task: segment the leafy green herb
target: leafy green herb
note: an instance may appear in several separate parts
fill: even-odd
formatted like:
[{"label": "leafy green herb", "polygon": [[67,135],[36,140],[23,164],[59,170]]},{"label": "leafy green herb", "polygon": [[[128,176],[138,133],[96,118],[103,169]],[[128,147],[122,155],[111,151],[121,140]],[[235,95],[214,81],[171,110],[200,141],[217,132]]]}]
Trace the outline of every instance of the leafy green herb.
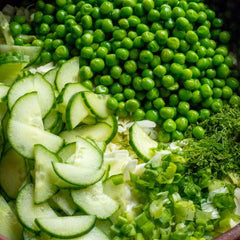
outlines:
[{"label": "leafy green herb", "polygon": [[185,157],[188,159],[188,163],[195,172],[198,169],[203,168],[210,167],[213,173],[219,176],[226,176],[230,172],[235,172],[240,173],[240,107],[233,108],[226,106],[218,113],[212,116],[208,119],[204,121],[200,124],[206,131],[205,137],[200,140],[190,140],[189,144],[183,148]]}]

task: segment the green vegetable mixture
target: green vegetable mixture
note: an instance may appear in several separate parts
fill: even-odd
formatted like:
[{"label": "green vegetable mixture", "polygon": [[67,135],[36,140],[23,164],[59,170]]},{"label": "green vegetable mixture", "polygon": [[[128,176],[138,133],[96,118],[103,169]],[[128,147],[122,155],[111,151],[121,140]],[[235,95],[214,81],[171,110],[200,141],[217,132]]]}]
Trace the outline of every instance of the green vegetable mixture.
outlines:
[{"label": "green vegetable mixture", "polygon": [[[0,88],[1,151],[0,168],[0,208],[9,215],[9,222],[4,222],[0,211],[0,230],[11,240],[49,240],[54,239],[95,240],[210,240],[228,230],[240,222],[240,87],[236,56],[230,51],[231,35],[225,28],[223,20],[202,0],[38,0],[24,10],[6,6],[0,13],[0,72],[3,78]],[[19,178],[10,186],[6,183],[8,166],[13,166]],[[90,221],[81,232],[77,226],[84,213]],[[22,207],[29,206],[30,217],[26,218]],[[70,218],[68,229],[63,221]],[[23,237],[17,236],[16,231],[23,232]],[[77,225],[71,224],[71,217]],[[19,133],[20,128],[25,130]]]}]

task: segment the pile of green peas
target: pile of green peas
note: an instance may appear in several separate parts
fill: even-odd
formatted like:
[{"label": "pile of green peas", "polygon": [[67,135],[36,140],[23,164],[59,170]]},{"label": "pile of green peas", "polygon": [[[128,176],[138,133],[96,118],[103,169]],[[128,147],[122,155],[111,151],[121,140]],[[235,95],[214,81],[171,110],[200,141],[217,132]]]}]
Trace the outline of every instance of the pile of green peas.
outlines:
[{"label": "pile of green peas", "polygon": [[43,63],[54,61],[60,64],[73,56],[79,56],[80,62],[80,78],[83,84],[97,93],[112,95],[106,105],[120,117],[130,116],[135,120],[147,119],[158,123],[161,128],[159,135],[159,141],[166,142],[173,140],[180,140],[184,138],[184,133],[189,125],[194,125],[193,136],[200,139],[204,136],[204,129],[196,124],[206,119],[213,113],[218,112],[224,104],[240,105],[239,88],[239,83],[232,58],[229,54],[228,45],[230,38],[229,32],[222,30],[223,21],[201,0],[92,0],[85,1],[73,0],[57,0],[51,3],[40,0],[36,2],[36,10],[32,22],[26,28],[26,23],[16,16],[10,24],[10,29],[15,38],[15,44],[24,44],[19,34],[34,34],[38,37],[30,44],[44,47],[38,62]]}]

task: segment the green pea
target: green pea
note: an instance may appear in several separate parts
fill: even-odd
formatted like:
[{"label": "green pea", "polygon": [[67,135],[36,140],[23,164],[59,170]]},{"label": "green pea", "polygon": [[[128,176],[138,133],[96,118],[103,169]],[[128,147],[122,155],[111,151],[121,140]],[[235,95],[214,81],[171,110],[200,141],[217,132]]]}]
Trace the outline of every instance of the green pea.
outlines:
[{"label": "green pea", "polygon": [[150,63],[153,59],[153,55],[150,51],[146,50],[142,50],[139,55],[139,60],[143,63]]},{"label": "green pea", "polygon": [[145,117],[146,119],[152,121],[157,122],[159,120],[159,116],[158,111],[151,109],[147,111],[146,110]]},{"label": "green pea", "polygon": [[172,132],[172,134],[171,135],[173,140],[180,140],[184,139],[184,136],[182,132],[175,130],[177,131]]},{"label": "green pea", "polygon": [[183,65],[185,62],[185,55],[182,53],[176,53],[174,56],[173,61],[176,63]]},{"label": "green pea", "polygon": [[148,21],[155,23],[157,23],[160,19],[160,12],[156,9],[152,9],[148,12],[147,19],[148,17]]},{"label": "green pea", "polygon": [[153,88],[146,93],[146,96],[148,100],[153,100],[159,97],[159,92],[158,88],[154,88],[156,87]]},{"label": "green pea", "polygon": [[15,22],[11,22],[9,26],[10,28],[11,34],[14,36],[16,36],[22,33],[22,27],[19,23]]},{"label": "green pea", "polygon": [[213,99],[213,101],[211,105],[211,108],[214,113],[219,112],[221,109],[223,105],[223,103],[221,99]]},{"label": "green pea", "polygon": [[94,58],[96,59],[92,59],[90,63],[90,66],[93,72],[100,72],[104,69],[105,65],[105,61],[104,63],[103,59],[99,58]]},{"label": "green pea", "polygon": [[221,88],[225,86],[225,84],[226,84],[224,79],[222,79],[214,78],[213,81],[214,86],[217,87]]},{"label": "green pea", "polygon": [[56,28],[55,33],[56,31],[56,37],[59,38],[64,38],[66,34],[66,29],[65,25],[61,24],[59,24]]},{"label": "green pea", "polygon": [[194,31],[191,30],[187,31],[187,32],[185,36],[186,41],[190,44],[194,44],[197,43],[198,39],[198,36]]},{"label": "green pea", "polygon": [[127,99],[133,99],[134,98],[136,94],[134,90],[130,88],[125,88],[123,92],[123,94],[126,100]]},{"label": "green pea", "polygon": [[181,30],[187,30],[189,27],[189,23],[188,19],[187,19],[183,17],[180,17],[176,19],[176,26]]},{"label": "green pea", "polygon": [[117,93],[121,93],[123,90],[122,84],[121,86],[118,82],[114,82],[110,87],[109,89],[111,94],[113,95]]},{"label": "green pea", "polygon": [[172,49],[173,50],[177,50],[179,48],[180,44],[179,40],[177,39],[179,38],[173,37],[169,37],[167,40],[167,44],[168,48]]},{"label": "green pea", "polygon": [[48,63],[52,61],[52,58],[51,53],[46,51],[47,52],[42,52],[41,55],[41,59],[43,63]]},{"label": "green pea", "polygon": [[240,105],[240,97],[237,95],[232,95],[229,101],[229,103],[231,106],[235,106],[235,107]]},{"label": "green pea", "polygon": [[81,84],[87,88],[92,91],[93,89],[93,84],[90,80],[86,80],[82,82],[83,83]]},{"label": "green pea", "polygon": [[157,32],[156,30],[155,37],[155,38],[158,43],[158,44],[162,45],[166,43],[167,43],[168,37],[168,32],[165,30],[158,30]]},{"label": "green pea", "polygon": [[187,69],[183,69],[180,76],[182,80],[187,80],[192,78],[192,71],[190,69],[186,68]]},{"label": "green pea", "polygon": [[194,92],[193,90],[191,101],[193,104],[197,104],[202,102],[203,99],[202,98],[201,92],[199,90],[195,90]]},{"label": "green pea", "polygon": [[170,62],[172,60],[174,56],[174,53],[171,49],[165,48],[161,51],[161,60],[164,62]]},{"label": "green pea", "polygon": [[104,75],[100,77],[100,84],[104,85],[105,86],[109,86],[113,84],[113,80],[111,76],[109,75]]},{"label": "green pea", "polygon": [[69,51],[67,47],[63,45],[61,45],[57,47],[55,51],[55,53],[58,59],[68,59],[69,57]]},{"label": "green pea", "polygon": [[188,52],[187,50],[186,57],[186,61],[190,63],[194,63],[198,62],[199,58],[198,56],[194,51],[190,50]]},{"label": "green pea", "polygon": [[154,80],[148,77],[146,77],[142,79],[141,84],[143,89],[148,91],[152,89],[155,85],[155,84]]},{"label": "green pea", "polygon": [[113,33],[113,37],[115,40],[119,40],[120,41],[124,39],[127,35],[127,34],[126,30],[122,29],[116,29],[118,30],[114,30]]},{"label": "green pea", "polygon": [[210,110],[208,109],[201,109],[199,112],[199,120],[202,121],[203,121],[209,118],[210,116]]},{"label": "green pea", "polygon": [[207,98],[213,95],[213,92],[211,88],[208,84],[204,84],[200,87],[200,91],[203,98]]},{"label": "green pea", "polygon": [[165,88],[169,89],[168,88],[174,85],[175,81],[175,79],[170,75],[164,75],[162,78],[162,84]]},{"label": "green pea", "polygon": [[156,98],[153,102],[153,106],[157,109],[160,109],[165,106],[165,102],[163,98],[158,98],[160,97]]},{"label": "green pea", "polygon": [[119,106],[116,112],[117,116],[121,117],[119,118],[124,118],[128,116],[128,113],[125,108],[125,103],[124,102],[120,102],[119,105]]},{"label": "green pea", "polygon": [[190,109],[190,104],[188,102],[184,101],[180,101],[178,105],[177,110],[181,115],[186,115],[187,113]]},{"label": "green pea", "polygon": [[139,36],[143,34],[144,32],[149,31],[149,27],[145,24],[141,23],[137,25],[136,31]]},{"label": "green pea", "polygon": [[221,98],[222,96],[222,89],[220,88],[215,87],[214,89],[213,87],[213,97],[216,98]]},{"label": "green pea", "polygon": [[114,96],[115,100],[116,98],[118,102],[124,101],[125,99],[123,93],[116,93]]},{"label": "green pea", "polygon": [[233,94],[233,90],[228,86],[224,86],[222,89],[222,98],[225,99],[229,99]]},{"label": "green pea", "polygon": [[193,23],[197,21],[199,16],[197,12],[196,11],[192,9],[188,9],[186,12],[186,17],[189,21]]},{"label": "green pea", "polygon": [[131,116],[133,116],[133,120],[135,121],[139,121],[144,119],[145,115],[145,112],[141,109],[137,109],[134,113],[133,111],[133,115]]},{"label": "green pea", "polygon": [[153,70],[154,75],[155,75],[160,78],[162,78],[167,72],[166,67],[163,66],[163,65],[160,65],[156,66]]},{"label": "green pea", "polygon": [[98,94],[108,94],[109,91],[107,87],[103,85],[99,85],[95,88],[95,92]]},{"label": "green pea", "polygon": [[114,97],[110,97],[109,99],[108,97],[107,103],[107,107],[111,110],[116,111],[118,108],[119,103],[118,102]]},{"label": "green pea", "polygon": [[161,6],[160,15],[161,19],[165,20],[169,20],[167,19],[171,18],[172,12],[171,7],[168,5],[163,5]]},{"label": "green pea", "polygon": [[181,132],[187,131],[186,130],[188,126],[188,119],[184,117],[180,117],[175,120],[176,125],[176,129]]},{"label": "green pea", "polygon": [[139,100],[134,99],[130,99],[126,101],[125,105],[125,109],[129,112],[135,112],[140,106],[139,102],[137,101]]},{"label": "green pea", "polygon": [[197,126],[193,128],[193,136],[198,139],[202,139],[203,138],[205,134],[205,130],[200,126]]},{"label": "green pea", "polygon": [[176,107],[177,106],[179,102],[179,98],[177,94],[171,94],[169,98],[169,106],[174,107]]},{"label": "green pea", "polygon": [[91,79],[93,77],[93,73],[90,67],[88,66],[83,66],[79,69],[79,74],[81,82],[82,81]]},{"label": "green pea", "polygon": [[188,119],[189,123],[196,123],[197,122],[199,117],[199,113],[197,111],[193,110],[189,110],[186,115],[187,119]]},{"label": "green pea", "polygon": [[162,107],[159,111],[160,116],[164,119],[173,119],[175,115],[175,111],[173,107]]},{"label": "green pea", "polygon": [[170,133],[167,132],[163,130],[160,130],[158,134],[158,138],[159,142],[167,143],[171,140],[171,136]]},{"label": "green pea", "polygon": [[141,23],[141,21],[139,17],[132,15],[133,16],[129,16],[127,19],[129,26],[130,27],[137,27],[137,25]]},{"label": "green pea", "polygon": [[163,128],[166,132],[170,133],[176,130],[176,125],[175,121],[171,119],[168,119],[164,121],[163,124]]},{"label": "green pea", "polygon": [[123,73],[120,77],[119,81],[120,83],[121,84],[125,86],[129,85],[132,81],[132,77],[129,75],[125,73]]},{"label": "green pea", "polygon": [[102,3],[100,7],[100,10],[101,14],[106,15],[112,12],[113,8],[113,6],[112,2],[106,1]]},{"label": "green pea", "polygon": [[179,90],[178,95],[179,93],[179,98],[183,101],[189,101],[192,97],[192,92],[190,90],[184,89],[183,88]]},{"label": "green pea", "polygon": [[230,87],[232,90],[236,90],[239,86],[240,85],[238,79],[237,79],[233,77],[229,77],[228,79],[227,77],[226,84],[226,85]]},{"label": "green pea", "polygon": [[225,64],[224,63],[222,64],[219,66],[218,65],[217,72],[217,76],[220,78],[227,78],[230,72],[229,67]]}]

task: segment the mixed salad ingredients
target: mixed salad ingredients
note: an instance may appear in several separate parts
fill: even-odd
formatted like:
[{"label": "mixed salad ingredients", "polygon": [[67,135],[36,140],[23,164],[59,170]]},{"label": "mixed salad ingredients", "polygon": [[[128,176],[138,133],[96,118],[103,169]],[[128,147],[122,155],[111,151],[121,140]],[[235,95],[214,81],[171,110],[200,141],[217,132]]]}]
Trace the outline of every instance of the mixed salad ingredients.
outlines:
[{"label": "mixed salad ingredients", "polygon": [[240,167],[239,160],[240,104],[237,60],[228,47],[231,35],[223,29],[223,20],[201,0],[139,0],[90,1],[67,0],[43,1],[39,0],[25,8],[6,5],[0,13],[0,128],[1,132],[0,145],[0,233],[11,240],[57,240],[61,239],[82,240],[210,240],[240,223]]}]

